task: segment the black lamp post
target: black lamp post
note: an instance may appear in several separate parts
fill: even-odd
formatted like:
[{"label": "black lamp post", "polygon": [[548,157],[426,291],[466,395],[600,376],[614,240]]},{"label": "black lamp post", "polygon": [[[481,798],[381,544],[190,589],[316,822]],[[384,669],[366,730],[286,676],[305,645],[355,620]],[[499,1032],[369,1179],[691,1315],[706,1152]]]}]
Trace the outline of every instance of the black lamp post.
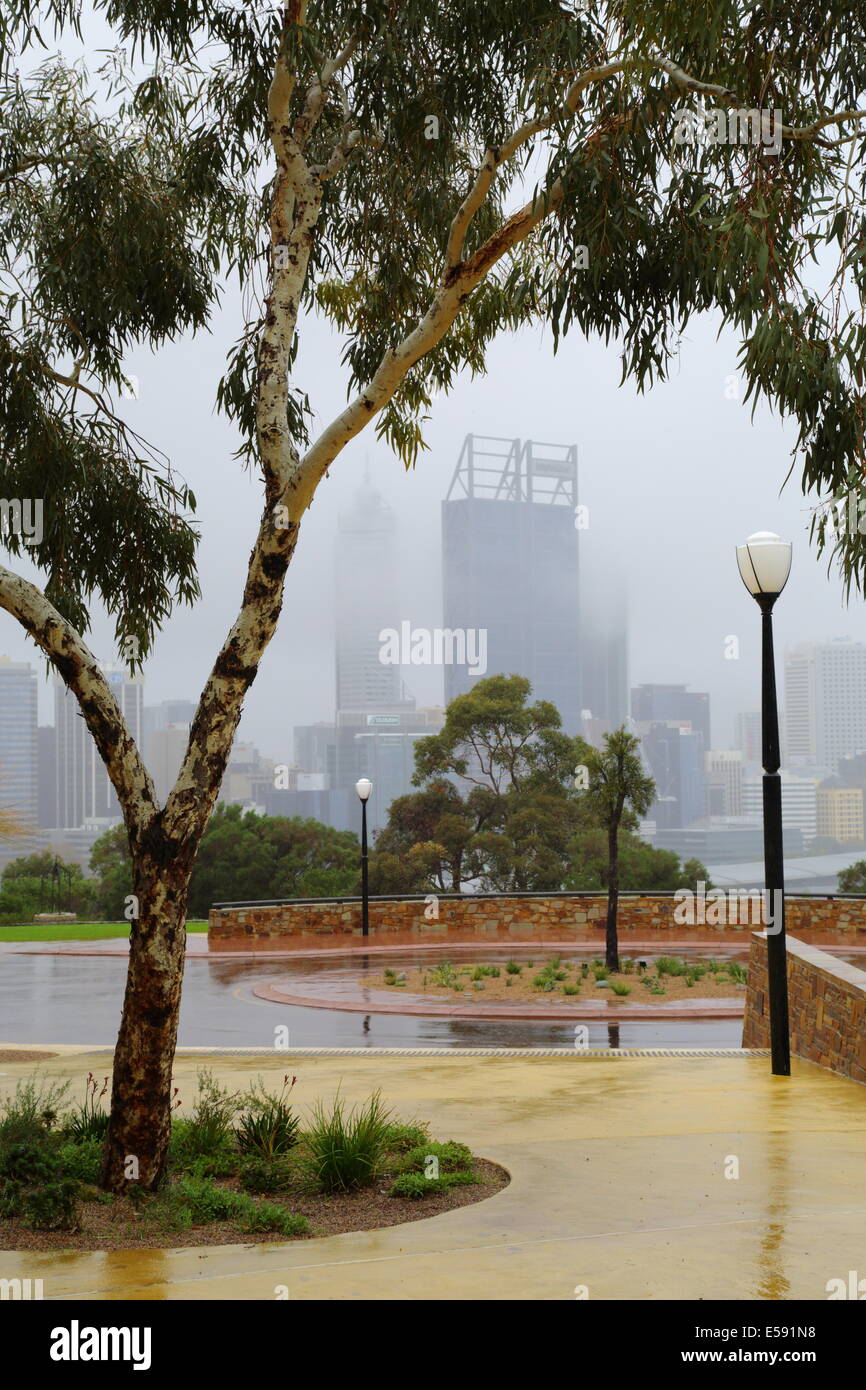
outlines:
[{"label": "black lamp post", "polygon": [[362,805],[362,827],[361,850],[362,880],[362,935],[366,938],[369,934],[368,891],[368,852],[367,829],[367,803],[372,791],[372,784],[368,778],[361,778],[356,784],[356,791]]},{"label": "black lamp post", "polygon": [[779,774],[780,751],[772,624],[772,610],[789,577],[793,548],[772,532],[759,532],[749,537],[745,545],[737,547],[737,561],[740,574],[747,589],[757,601],[762,613],[762,741],[765,884],[768,903],[773,905],[772,922],[767,928],[768,980],[772,1074],[790,1076],[790,1051],[785,927],[781,778]]}]

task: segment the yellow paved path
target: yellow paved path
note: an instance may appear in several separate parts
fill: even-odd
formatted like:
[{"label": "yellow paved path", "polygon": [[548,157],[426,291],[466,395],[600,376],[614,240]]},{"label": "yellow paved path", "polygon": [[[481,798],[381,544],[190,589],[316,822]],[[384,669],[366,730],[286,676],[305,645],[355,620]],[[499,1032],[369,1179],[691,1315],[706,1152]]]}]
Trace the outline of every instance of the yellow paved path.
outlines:
[{"label": "yellow paved path", "polygon": [[[767,1057],[465,1057],[456,1052],[445,1057],[179,1055],[175,1075],[185,1101],[192,1100],[196,1067],[205,1064],[232,1086],[260,1073],[277,1081],[287,1069],[298,1075],[298,1107],[332,1095],[339,1082],[348,1101],[363,1099],[377,1087],[402,1116],[428,1118],[437,1137],[459,1139],[511,1171],[511,1185],[492,1199],[440,1216],[386,1229],[286,1244],[91,1254],[0,1254],[0,1277],[43,1278],[45,1298],[140,1299],[272,1299],[286,1285],[290,1299],[438,1299],[573,1300],[582,1288],[591,1300],[826,1299],[827,1280],[866,1272],[866,1088],[796,1059],[791,1079],[772,1078]],[[89,1069],[103,1076],[110,1058],[71,1049],[39,1070],[73,1078],[75,1092]],[[0,1062],[0,1091],[8,1091],[33,1065]]]}]

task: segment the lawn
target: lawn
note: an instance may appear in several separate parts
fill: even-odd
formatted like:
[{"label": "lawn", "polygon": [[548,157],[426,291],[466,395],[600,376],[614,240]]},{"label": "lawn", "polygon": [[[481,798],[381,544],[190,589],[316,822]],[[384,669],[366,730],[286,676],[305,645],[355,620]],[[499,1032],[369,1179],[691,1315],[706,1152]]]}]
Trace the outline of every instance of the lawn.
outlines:
[{"label": "lawn", "polygon": [[[0,942],[56,941],[108,939],[128,936],[131,924],[127,921],[111,923],[107,922],[85,923],[27,923],[19,925],[0,926]],[[208,925],[207,921],[187,921],[188,933],[206,933]]]}]

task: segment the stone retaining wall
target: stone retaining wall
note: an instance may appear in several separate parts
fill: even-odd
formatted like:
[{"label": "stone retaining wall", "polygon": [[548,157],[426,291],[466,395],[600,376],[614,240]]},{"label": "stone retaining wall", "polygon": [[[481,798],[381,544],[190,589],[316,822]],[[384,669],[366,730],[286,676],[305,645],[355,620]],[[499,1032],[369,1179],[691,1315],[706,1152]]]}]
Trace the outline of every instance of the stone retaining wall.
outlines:
[{"label": "stone retaining wall", "polygon": [[[838,960],[815,947],[787,936],[787,968],[791,1046],[792,1053],[860,1082],[866,1084],[866,972]],[[768,1003],[767,938],[765,933],[753,933],[750,953],[742,1045],[749,1048],[767,1048],[770,1044]]]},{"label": "stone retaining wall", "polygon": [[[370,937],[412,940],[484,936],[517,940],[591,938],[603,933],[607,906],[605,895],[443,897],[429,905],[422,899],[391,901],[371,898],[369,906]],[[325,901],[216,907],[209,914],[209,938],[216,942],[314,937],[326,944],[328,940],[361,933],[361,905],[358,900]],[[674,918],[677,903],[672,895],[621,896],[617,915],[620,932],[669,933],[698,940],[737,937],[754,930],[761,920],[746,911],[745,894],[739,900],[739,921],[730,905],[725,926],[699,920],[685,926]],[[830,942],[833,935],[866,932],[866,898],[799,898],[786,899],[786,921],[789,931],[806,930]]]}]

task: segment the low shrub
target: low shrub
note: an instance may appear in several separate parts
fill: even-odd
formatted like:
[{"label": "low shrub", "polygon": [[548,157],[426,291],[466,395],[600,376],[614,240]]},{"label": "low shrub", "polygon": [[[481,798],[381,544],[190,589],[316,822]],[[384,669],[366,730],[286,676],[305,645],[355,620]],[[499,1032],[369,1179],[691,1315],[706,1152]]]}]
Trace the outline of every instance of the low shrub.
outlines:
[{"label": "low shrub", "polygon": [[623,983],[612,980],[609,981],[610,988],[615,995],[622,997],[631,994],[631,988]]},{"label": "low shrub", "polygon": [[520,975],[522,972],[522,967],[512,959],[509,959],[506,963],[505,968],[508,975]]},{"label": "low shrub", "polygon": [[563,993],[568,996],[575,996],[580,994],[580,988],[578,985],[566,984],[563,987]]},{"label": "low shrub", "polygon": [[389,1192],[389,1196],[422,1199],[432,1194],[447,1191],[456,1186],[477,1184],[481,1180],[472,1172],[458,1172],[442,1174],[437,1178],[426,1178],[423,1173],[411,1172],[402,1174],[396,1178]]},{"label": "low shrub", "polygon": [[58,1149],[54,1136],[43,1130],[41,1134],[37,1131],[36,1137],[11,1143],[0,1150],[0,1177],[19,1181],[29,1186],[50,1181],[60,1176]]},{"label": "low shrub", "polygon": [[409,1151],[401,1164],[401,1172],[424,1172],[429,1157],[434,1157],[438,1160],[440,1172],[451,1172],[471,1169],[472,1155],[468,1147],[455,1141],[437,1142],[429,1141]]},{"label": "low shrub", "polygon": [[25,1192],[21,1197],[20,1212],[23,1223],[36,1230],[76,1230],[79,1224],[79,1205],[78,1200],[79,1184],[74,1178],[61,1178]]},{"label": "low shrub", "polygon": [[260,1081],[250,1088],[246,1103],[248,1108],[235,1130],[238,1147],[242,1153],[257,1155],[264,1158],[272,1158],[287,1152],[298,1143],[300,1122],[287,1101],[297,1078],[284,1075],[282,1090],[278,1095],[269,1094]]},{"label": "low shrub", "polygon": [[304,1162],[305,1171],[317,1189],[324,1192],[349,1191],[371,1184],[382,1169],[387,1151],[387,1137],[392,1124],[391,1113],[383,1106],[380,1093],[376,1092],[365,1104],[354,1108],[347,1114],[344,1103],[338,1094],[329,1113],[320,1102],[314,1111],[312,1126],[305,1135],[307,1152]]},{"label": "low shrub", "polygon": [[252,1205],[252,1209],[247,1213],[242,1222],[243,1230],[250,1233],[263,1232],[277,1232],[288,1237],[310,1233],[309,1223],[304,1216],[289,1212],[275,1203],[260,1202]]},{"label": "low shrub", "polygon": [[220,1155],[233,1147],[234,1133],[233,1125],[240,1103],[240,1098],[237,1093],[230,1092],[218,1083],[209,1069],[201,1069],[198,1073],[198,1092],[191,1118],[187,1120],[183,1132],[184,1146],[188,1155],[194,1157]]},{"label": "low shrub", "polygon": [[680,977],[687,974],[688,968],[684,962],[673,957],[667,956],[660,956],[656,962],[656,968],[658,976],[667,975],[674,977]]},{"label": "low shrub", "polygon": [[384,1141],[387,1150],[398,1153],[405,1153],[418,1146],[428,1142],[429,1126],[418,1122],[388,1124]]},{"label": "low shrub", "polygon": [[186,1206],[198,1224],[207,1224],[244,1215],[248,1210],[252,1199],[245,1195],[220,1187],[209,1179],[186,1176],[179,1180],[171,1190],[170,1197],[176,1204]]},{"label": "low shrub", "polygon": [[95,1137],[79,1142],[67,1141],[57,1151],[58,1166],[64,1176],[76,1179],[80,1182],[93,1185],[98,1184],[102,1154],[102,1141]]},{"label": "low shrub", "polygon": [[255,1194],[268,1194],[284,1190],[290,1186],[295,1175],[294,1165],[281,1158],[251,1158],[244,1163],[240,1175],[240,1185],[247,1192]]},{"label": "low shrub", "polygon": [[64,1117],[63,1132],[73,1143],[83,1143],[94,1139],[102,1141],[108,1131],[109,1113],[99,1104],[108,1090],[109,1078],[104,1076],[101,1090],[97,1080],[92,1073],[88,1073],[85,1089],[85,1100]]},{"label": "low shrub", "polygon": [[41,1148],[52,1130],[66,1101],[70,1082],[50,1082],[41,1077],[27,1080],[18,1080],[13,1094],[4,1098],[0,1105],[0,1156],[5,1151],[21,1143]]}]

